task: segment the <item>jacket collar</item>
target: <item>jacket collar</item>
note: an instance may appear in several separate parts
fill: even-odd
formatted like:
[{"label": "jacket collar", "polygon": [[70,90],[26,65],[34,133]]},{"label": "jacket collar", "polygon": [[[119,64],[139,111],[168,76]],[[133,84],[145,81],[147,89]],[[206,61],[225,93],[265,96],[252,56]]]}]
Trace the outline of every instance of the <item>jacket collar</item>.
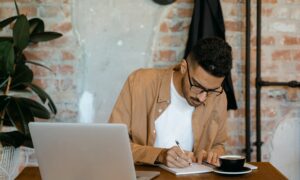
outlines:
[{"label": "jacket collar", "polygon": [[159,93],[157,102],[170,102],[170,88],[172,76],[174,71],[178,71],[180,67],[180,64],[175,64],[177,65],[172,66],[165,71],[167,71],[163,76],[161,82],[161,87]]}]

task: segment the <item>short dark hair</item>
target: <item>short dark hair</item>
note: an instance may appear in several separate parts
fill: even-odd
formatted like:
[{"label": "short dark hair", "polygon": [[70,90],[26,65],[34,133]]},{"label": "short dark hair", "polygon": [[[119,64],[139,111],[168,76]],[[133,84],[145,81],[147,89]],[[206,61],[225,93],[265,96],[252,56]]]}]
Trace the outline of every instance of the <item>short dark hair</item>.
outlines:
[{"label": "short dark hair", "polygon": [[210,38],[205,38],[198,41],[197,43],[192,49],[189,54],[189,58],[190,60],[195,62],[199,65],[205,70],[212,75],[216,76],[217,77],[223,77],[227,75],[230,71],[232,67],[232,49],[230,45],[224,40],[220,38],[216,37],[208,37]]}]

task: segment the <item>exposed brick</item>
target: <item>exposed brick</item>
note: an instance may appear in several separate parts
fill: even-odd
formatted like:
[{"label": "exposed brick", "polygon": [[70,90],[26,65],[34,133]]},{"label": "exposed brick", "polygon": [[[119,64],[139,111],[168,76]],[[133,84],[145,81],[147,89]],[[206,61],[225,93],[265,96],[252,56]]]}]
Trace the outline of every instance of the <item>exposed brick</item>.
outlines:
[{"label": "exposed brick", "polygon": [[275,38],[272,36],[268,37],[263,37],[261,41],[261,44],[264,45],[274,45],[275,43]]},{"label": "exposed brick", "polygon": [[178,32],[182,31],[183,27],[183,24],[185,24],[181,21],[180,21],[175,24],[170,28],[172,32]]},{"label": "exposed brick", "polygon": [[[16,9],[15,9],[13,5],[12,7],[0,7],[0,20],[5,19],[12,16],[17,15]],[[26,18],[32,17],[37,15],[37,8],[33,6],[25,6],[23,7],[19,7],[20,14],[23,14],[29,17]]]},{"label": "exposed brick", "polygon": [[296,50],[298,51],[292,51],[293,56],[293,60],[300,61],[300,50]]},{"label": "exposed brick", "polygon": [[38,86],[43,89],[46,89],[48,86],[48,84],[45,80],[36,78],[33,80],[33,84],[34,84]]},{"label": "exposed brick", "polygon": [[70,65],[57,65],[55,66],[51,66],[51,68],[56,74],[60,74],[61,76],[65,75],[69,75],[74,73],[74,66]]},{"label": "exposed brick", "polygon": [[298,96],[299,92],[299,89],[293,88],[288,88],[287,93],[287,100],[290,101],[294,102],[298,102],[300,101],[300,97]]},{"label": "exposed brick", "polygon": [[172,19],[174,17],[174,13],[172,9],[171,11],[168,12],[167,17],[167,18]]},{"label": "exposed brick", "polygon": [[193,10],[194,9],[187,8],[189,9],[181,8],[177,10],[177,13],[179,17],[184,18],[188,18],[192,16]]},{"label": "exposed brick", "polygon": [[[33,60],[41,60],[51,64],[57,75],[54,78],[52,73],[45,69],[37,67],[32,68],[35,74],[35,78],[34,82],[45,88],[58,106],[58,110],[57,119],[63,119],[67,121],[74,119],[78,116],[76,87],[77,81],[73,75],[79,70],[75,67],[76,60],[80,59],[75,52],[71,51],[76,49],[75,45],[76,37],[72,33],[72,25],[70,21],[70,12],[72,0],[18,0],[18,4],[24,9],[22,11],[30,16],[40,15],[44,17],[47,29],[64,33],[63,37],[53,41],[32,45],[28,49],[28,59]],[[270,81],[276,81],[300,78],[300,55],[298,47],[300,44],[300,37],[298,36],[300,15],[299,6],[300,8],[299,0],[263,0],[262,13],[262,74],[264,79]],[[232,73],[235,92],[239,106],[238,111],[232,111],[229,124],[230,134],[229,140],[227,144],[230,153],[234,152],[241,153],[245,143],[244,130],[245,125],[244,120],[245,113],[244,106],[245,99],[244,95],[245,57],[245,0],[222,0],[224,18],[226,25],[226,38],[233,47],[234,67]],[[158,26],[160,31],[155,39],[158,43],[154,45],[153,54],[153,60],[156,62],[175,63],[184,50],[188,27],[187,19],[188,21],[192,14],[192,8],[187,8],[189,3],[192,7],[193,0],[177,0],[175,5],[166,13],[164,18]],[[299,112],[291,109],[299,109],[299,105],[295,106],[299,100],[299,89],[276,87],[263,88],[262,95],[262,102],[267,102],[268,106],[262,105],[263,137],[265,148],[263,152],[263,160],[269,160],[271,149],[267,148],[272,140],[272,134],[280,119],[288,119],[291,117],[298,117]],[[252,8],[251,25],[251,92],[251,103],[255,104],[255,83],[256,47],[255,38],[256,24],[255,17],[256,9]],[[0,15],[0,20],[16,14],[12,0],[1,0]],[[255,139],[255,108],[251,105],[252,131],[252,143]],[[256,4],[256,1],[251,1],[253,8]],[[252,158],[256,158],[255,149]],[[5,7],[2,7],[2,3],[5,3]],[[43,55],[43,51],[49,53]],[[39,8],[37,13],[35,8]],[[292,60],[292,62],[285,62]]]},{"label": "exposed brick", "polygon": [[171,46],[176,47],[185,45],[184,44],[183,37],[181,36],[172,35],[168,36],[164,36],[160,38],[159,45],[163,47],[171,47],[169,46],[173,47]]},{"label": "exposed brick", "polygon": [[242,31],[244,30],[244,26],[242,22],[240,21],[225,21],[225,27],[227,31]]},{"label": "exposed brick", "polygon": [[35,7],[29,6],[27,7],[23,7],[19,8],[20,12],[20,14],[23,14],[30,17],[35,16],[37,16],[37,8]]},{"label": "exposed brick", "polygon": [[52,28],[50,28],[57,32],[65,33],[69,32],[72,28],[72,26],[71,22],[66,22],[58,24],[57,24]]},{"label": "exposed brick", "polygon": [[272,54],[272,60],[290,60],[292,59],[291,55],[291,51],[289,50],[277,50],[278,51],[274,51]]},{"label": "exposed brick", "polygon": [[38,51],[24,51],[24,53],[27,59],[30,60],[47,60],[45,59],[49,58],[50,54],[50,52],[45,50],[40,50]]},{"label": "exposed brick", "polygon": [[262,8],[262,12],[261,12],[263,17],[268,17],[272,15],[273,11],[273,9],[271,8]]},{"label": "exposed brick", "polygon": [[0,7],[0,19],[2,20],[12,16],[16,15],[16,11],[15,8]]},{"label": "exposed brick", "polygon": [[246,12],[245,8],[230,7],[230,15],[233,16],[240,16],[244,17],[246,13]]},{"label": "exposed brick", "polygon": [[50,71],[50,70],[43,67],[42,67],[35,65],[31,65],[31,67],[30,67],[34,74],[34,77],[37,78],[41,78],[46,76],[52,73],[54,76],[54,73]]},{"label": "exposed brick", "polygon": [[168,26],[166,22],[164,22],[160,24],[160,32],[168,32],[169,27]]},{"label": "exposed brick", "polygon": [[290,36],[284,36],[284,45],[300,45],[300,37]]},{"label": "exposed brick", "polygon": [[158,58],[162,61],[175,61],[176,59],[176,52],[172,50],[163,50],[159,51],[159,57],[161,58]]},{"label": "exposed brick", "polygon": [[262,0],[262,3],[267,4],[267,3],[276,4],[277,2],[277,0]]},{"label": "exposed brick", "polygon": [[[18,5],[22,3],[25,3],[32,2],[32,0],[17,0]],[[13,1],[11,0],[1,0],[1,3],[8,2],[13,4],[14,5]]]},{"label": "exposed brick", "polygon": [[73,53],[69,51],[62,51],[62,60],[74,60],[75,58]]},{"label": "exposed brick", "polygon": [[[274,36],[268,36],[266,37],[261,37],[261,45],[272,45],[276,44],[275,40],[276,41]],[[251,44],[254,46],[256,46],[256,37],[255,37],[251,39]]]},{"label": "exposed brick", "polygon": [[296,72],[300,72],[300,63],[298,64],[297,64],[296,68]]},{"label": "exposed brick", "polygon": [[47,44],[48,47],[50,44],[50,48],[51,46],[54,47],[64,47],[69,41],[69,37],[65,36],[63,36],[59,38],[51,41],[48,43]]},{"label": "exposed brick", "polygon": [[67,74],[73,74],[74,72],[74,66],[72,65],[61,65],[60,68],[60,72],[62,75]]}]

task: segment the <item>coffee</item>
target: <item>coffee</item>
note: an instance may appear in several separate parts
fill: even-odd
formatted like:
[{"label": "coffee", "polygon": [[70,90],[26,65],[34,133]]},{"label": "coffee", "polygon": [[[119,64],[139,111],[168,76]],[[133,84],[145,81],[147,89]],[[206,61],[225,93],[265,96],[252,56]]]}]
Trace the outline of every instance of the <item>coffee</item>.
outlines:
[{"label": "coffee", "polygon": [[228,158],[224,158],[224,159],[233,160],[239,160],[240,158],[226,157]]},{"label": "coffee", "polygon": [[239,171],[243,169],[245,161],[245,157],[237,155],[224,155],[219,157],[220,165],[220,169],[224,170],[225,171],[231,171],[229,172]]}]

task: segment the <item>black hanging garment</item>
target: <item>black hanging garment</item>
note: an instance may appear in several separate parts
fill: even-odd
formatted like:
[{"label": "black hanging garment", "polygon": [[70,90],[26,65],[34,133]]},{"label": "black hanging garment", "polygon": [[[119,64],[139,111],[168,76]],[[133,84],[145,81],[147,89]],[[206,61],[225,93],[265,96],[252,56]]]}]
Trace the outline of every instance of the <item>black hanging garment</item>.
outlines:
[{"label": "black hanging garment", "polygon": [[[219,37],[225,40],[225,30],[224,21],[222,13],[222,9],[219,0],[194,0],[194,7],[193,14],[191,22],[187,44],[184,57],[186,58],[192,47],[196,44],[198,40],[206,37],[210,37],[214,36]],[[231,73],[225,77],[223,87],[227,96],[228,103],[227,105],[227,109],[237,109],[237,105],[234,93],[233,85],[232,84]]]}]

